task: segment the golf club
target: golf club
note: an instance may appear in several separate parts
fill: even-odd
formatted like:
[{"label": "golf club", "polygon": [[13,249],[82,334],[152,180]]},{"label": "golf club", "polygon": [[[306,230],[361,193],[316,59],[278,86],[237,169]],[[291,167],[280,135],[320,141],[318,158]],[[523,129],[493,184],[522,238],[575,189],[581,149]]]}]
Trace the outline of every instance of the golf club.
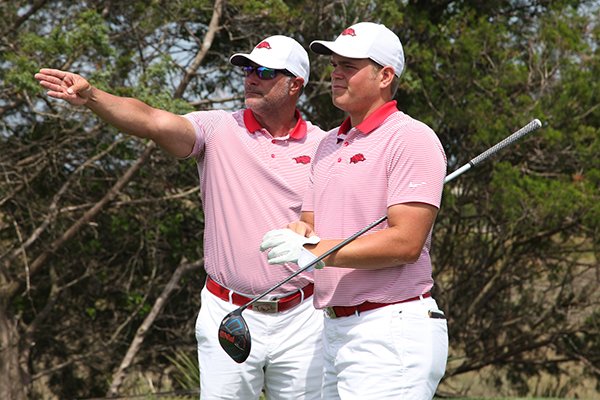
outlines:
[{"label": "golf club", "polygon": [[[319,262],[363,234],[386,220],[388,216],[383,216],[341,242],[315,259],[314,261],[296,271],[288,277],[253,299],[225,316],[220,325],[218,334],[220,345],[231,358],[238,363],[242,363],[246,360],[250,353],[251,347],[251,338],[249,328],[241,313],[247,308],[271,292],[289,281],[301,273],[311,268]],[[449,182],[468,170],[484,161],[499,151],[531,132],[543,126],[538,119],[534,119],[526,125],[503,140],[471,160],[466,164],[444,178],[444,184]]]}]

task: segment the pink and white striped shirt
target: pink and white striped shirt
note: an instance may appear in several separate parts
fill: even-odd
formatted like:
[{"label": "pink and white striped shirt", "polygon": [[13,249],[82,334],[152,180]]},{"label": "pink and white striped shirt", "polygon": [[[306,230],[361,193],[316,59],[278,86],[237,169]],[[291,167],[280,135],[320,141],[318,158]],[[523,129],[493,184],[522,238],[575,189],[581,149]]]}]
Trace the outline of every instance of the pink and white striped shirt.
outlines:
[{"label": "pink and white striped shirt", "polygon": [[[316,233],[323,239],[340,239],[348,237],[386,214],[388,206],[410,202],[423,202],[439,208],[446,171],[446,157],[442,146],[436,134],[426,125],[397,110],[396,101],[391,101],[382,106],[356,127],[351,128],[349,118],[338,128],[331,130],[319,145],[311,170],[311,185],[304,199],[302,211],[314,211]],[[320,308],[331,306],[353,306],[364,302],[391,303],[426,293],[433,285],[431,260],[429,255],[431,232],[417,262],[378,270],[365,270],[345,268],[326,268],[315,271],[315,307]],[[388,222],[384,222],[365,235],[386,228]]]},{"label": "pink and white striped shirt", "polygon": [[[258,250],[264,233],[273,229],[280,229],[290,222],[299,218],[302,198],[307,187],[310,164],[318,143],[326,135],[321,129],[302,119],[297,110],[298,123],[288,136],[275,138],[261,126],[250,110],[242,110],[232,113],[217,110],[190,113],[185,116],[194,126],[196,133],[196,142],[191,155],[197,162],[205,220],[204,243],[205,270],[210,277],[228,289],[251,296],[260,294],[287,277],[298,268],[295,264],[283,265],[268,265],[266,255]],[[306,272],[272,293],[278,294],[291,292],[313,281],[311,273]]]}]

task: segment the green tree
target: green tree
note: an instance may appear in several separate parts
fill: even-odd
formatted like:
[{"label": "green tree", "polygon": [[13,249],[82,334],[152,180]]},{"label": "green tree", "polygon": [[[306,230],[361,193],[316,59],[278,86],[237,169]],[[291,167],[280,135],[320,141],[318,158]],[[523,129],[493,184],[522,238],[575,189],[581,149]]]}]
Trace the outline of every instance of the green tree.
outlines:
[{"label": "green tree", "polygon": [[[406,65],[397,98],[400,109],[434,127],[447,151],[450,172],[535,117],[545,122],[542,130],[447,186],[434,235],[436,297],[449,314],[451,348],[446,378],[439,390],[453,394],[469,394],[459,383],[462,376],[483,370],[499,394],[576,395],[579,379],[600,378],[600,325],[598,283],[600,152],[599,13],[597,1],[403,1],[381,0],[306,1],[182,0],[142,2],[20,0],[0,3],[0,177],[0,398],[86,397],[123,392],[128,372],[136,370],[154,375],[158,391],[170,357],[178,351],[196,352],[193,326],[203,282],[202,259],[203,216],[198,198],[197,172],[193,161],[176,161],[144,141],[128,138],[83,109],[76,109],[43,96],[32,76],[42,66],[74,70],[115,94],[137,97],[153,105],[177,112],[215,108],[230,109],[243,106],[241,73],[227,64],[230,54],[248,50],[262,37],[286,32],[307,46],[314,39],[333,39],[344,27],[361,20],[382,22],[397,32],[405,47]],[[335,127],[345,116],[330,104],[328,57],[312,57],[311,83],[307,86],[300,111],[325,129]],[[535,386],[535,379],[545,374],[559,379],[556,387]]]},{"label": "green tree", "polygon": [[400,17],[397,29],[406,35],[407,69],[398,99],[401,108],[428,121],[439,134],[448,151],[450,171],[536,116],[545,122],[542,130],[494,160],[447,186],[434,240],[436,294],[450,314],[451,355],[446,376],[447,390],[458,387],[451,384],[463,373],[485,369],[491,384],[505,382],[505,387],[497,387],[498,394],[545,395],[553,393],[537,393],[531,379],[545,374],[564,377],[566,382],[556,395],[575,394],[582,375],[599,379],[597,341],[582,346],[583,338],[590,338],[598,327],[597,309],[599,208],[598,152],[600,143],[598,69],[598,4],[571,2],[484,2],[457,2],[444,9],[418,5]]}]

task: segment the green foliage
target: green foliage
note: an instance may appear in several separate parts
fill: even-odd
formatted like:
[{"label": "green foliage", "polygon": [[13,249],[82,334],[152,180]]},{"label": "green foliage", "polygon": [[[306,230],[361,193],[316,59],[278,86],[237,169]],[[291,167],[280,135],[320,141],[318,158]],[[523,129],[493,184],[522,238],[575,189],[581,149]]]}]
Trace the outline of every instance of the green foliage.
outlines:
[{"label": "green foliage", "polygon": [[290,9],[289,8],[284,1],[278,0],[250,1],[238,0],[231,2],[231,6],[236,7],[240,13],[247,15],[259,15],[263,18],[275,20],[276,21],[286,16]]},{"label": "green foliage", "polygon": [[[433,239],[437,299],[449,316],[451,352],[443,391],[461,394],[455,383],[473,371],[482,371],[499,395],[571,395],[582,378],[597,379],[600,329],[596,310],[600,227],[600,106],[600,27],[597,1],[386,1],[358,0],[330,1],[226,1],[218,33],[181,96],[174,96],[207,32],[214,2],[206,0],[107,2],[103,1],[69,2],[50,0],[36,10],[29,1],[1,2],[0,68],[0,259],[2,296],[17,284],[16,295],[0,299],[9,321],[19,321],[20,352],[31,379],[49,375],[47,391],[60,398],[102,396],[138,328],[178,264],[202,259],[203,212],[198,197],[198,174],[194,161],[179,161],[154,150],[134,176],[99,213],[59,247],[50,248],[90,210],[137,161],[146,147],[145,141],[128,138],[86,110],[46,98],[32,76],[42,66],[79,71],[99,88],[181,114],[200,109],[241,107],[243,87],[239,72],[228,64],[228,57],[236,51],[249,51],[264,36],[284,33],[297,38],[306,48],[313,39],[334,39],[346,26],[362,20],[382,22],[398,33],[405,48],[406,66],[396,98],[400,109],[434,127],[445,147],[451,171],[534,118],[542,119],[544,127],[446,187]],[[181,386],[197,387],[194,357],[180,350],[195,347],[193,329],[204,273],[186,274],[147,334],[141,350],[134,359],[135,368],[158,378],[171,365]],[[305,117],[327,129],[337,126],[345,115],[331,105],[328,58],[311,55],[311,79],[299,106]],[[50,254],[39,270],[25,274],[29,267],[49,250]],[[531,383],[548,375],[558,383],[547,388]],[[568,366],[583,364],[589,366],[574,374]]]},{"label": "green foliage", "polygon": [[182,389],[187,389],[192,390],[200,388],[200,373],[196,354],[195,353],[191,355],[183,351],[176,351],[173,356],[168,355],[167,358],[170,363],[175,367],[174,379],[179,384]]}]

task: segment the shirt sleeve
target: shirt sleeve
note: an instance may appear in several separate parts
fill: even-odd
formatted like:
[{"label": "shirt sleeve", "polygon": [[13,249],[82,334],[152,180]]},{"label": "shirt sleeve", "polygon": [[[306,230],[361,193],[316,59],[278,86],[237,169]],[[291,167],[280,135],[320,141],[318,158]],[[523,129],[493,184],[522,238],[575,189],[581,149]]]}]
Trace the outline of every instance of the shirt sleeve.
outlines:
[{"label": "shirt sleeve", "polygon": [[404,127],[396,133],[388,162],[388,182],[389,187],[388,196],[388,207],[392,205],[410,202],[419,202],[429,204],[438,208],[440,207],[447,162],[443,148],[436,134],[426,125],[413,119],[413,122]]},{"label": "shirt sleeve", "polygon": [[225,115],[223,111],[216,110],[214,111],[198,111],[189,113],[184,115],[184,118],[188,119],[192,124],[194,128],[196,137],[193,149],[188,158],[199,158],[204,152],[206,144],[208,143],[215,134],[217,125],[222,122]]}]

